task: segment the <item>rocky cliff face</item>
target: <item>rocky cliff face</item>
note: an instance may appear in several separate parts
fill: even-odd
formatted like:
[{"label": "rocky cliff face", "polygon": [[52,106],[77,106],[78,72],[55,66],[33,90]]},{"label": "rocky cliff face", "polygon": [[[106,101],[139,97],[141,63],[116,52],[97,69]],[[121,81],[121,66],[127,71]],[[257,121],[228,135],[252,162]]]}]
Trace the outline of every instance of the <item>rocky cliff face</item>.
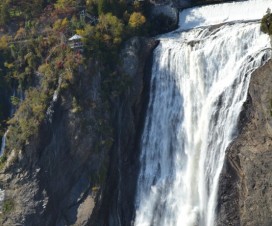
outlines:
[{"label": "rocky cliff face", "polygon": [[97,68],[92,61],[90,68],[85,71],[79,72],[79,76],[71,88],[60,93],[58,98],[53,107],[54,112],[51,116],[47,115],[47,119],[42,126],[38,134],[25,145],[21,151],[12,151],[8,158],[7,163],[1,171],[0,180],[1,187],[5,192],[5,200],[2,205],[3,212],[1,225],[71,225],[73,224],[84,225],[90,216],[94,205],[97,192],[105,174],[108,159],[107,155],[108,149],[106,137],[98,130],[103,129],[103,125],[109,123],[109,113],[104,111],[103,103],[100,97],[101,92],[100,87],[101,78],[99,71],[94,68]]},{"label": "rocky cliff face", "polygon": [[256,225],[268,226],[272,225],[272,166],[271,162],[272,158],[272,61],[270,61],[254,72],[251,79],[247,101],[244,105],[244,109],[241,114],[240,125],[241,133],[232,143],[228,149],[225,165],[220,180],[218,208],[218,226],[224,226],[228,225],[239,226],[258,226]]},{"label": "rocky cliff face", "polygon": [[109,104],[102,99],[102,80],[99,65],[91,61],[87,69],[80,69],[78,76],[70,88],[61,92],[52,106],[53,114],[49,114],[40,131],[33,139],[29,140],[27,145],[19,151],[13,150],[9,156],[5,166],[1,166],[0,179],[0,185],[5,194],[5,199],[2,204],[1,225],[5,226],[16,225],[38,226],[90,225],[129,225],[132,218],[134,206],[134,195],[136,183],[138,151],[137,146],[145,102],[148,95],[147,89],[149,80],[147,66],[153,49],[157,44],[153,39],[135,38],[128,41],[122,53],[123,65],[118,71],[129,77],[130,83],[124,93],[111,99]]},{"label": "rocky cliff face", "polygon": [[121,54],[123,61],[121,71],[130,77],[132,86],[122,95],[113,102],[113,109],[115,133],[115,142],[110,157],[110,163],[105,187],[102,192],[103,196],[99,207],[96,214],[90,221],[90,225],[103,225],[107,226],[124,225],[131,225],[134,212],[134,200],[137,180],[139,147],[138,146],[141,132],[144,120],[145,108],[148,102],[150,73],[152,56],[151,54],[158,42],[153,39],[139,38],[133,38],[127,42]]}]

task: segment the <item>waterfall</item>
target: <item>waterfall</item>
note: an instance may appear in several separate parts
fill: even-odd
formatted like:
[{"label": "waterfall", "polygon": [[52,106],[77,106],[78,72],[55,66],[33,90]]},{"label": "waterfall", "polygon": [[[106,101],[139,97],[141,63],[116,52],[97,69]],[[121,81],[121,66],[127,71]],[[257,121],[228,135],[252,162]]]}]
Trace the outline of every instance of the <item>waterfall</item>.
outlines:
[{"label": "waterfall", "polygon": [[61,88],[62,80],[62,76],[63,76],[61,73],[58,79],[58,85],[54,92],[53,97],[46,112],[47,118],[50,123],[52,123],[52,115],[53,117],[55,103],[57,102],[59,95],[59,93]]},{"label": "waterfall", "polygon": [[[242,106],[246,99],[251,73],[271,58],[269,37],[260,32],[260,22],[245,22],[227,23],[216,26],[199,27],[188,31],[179,30],[161,37],[160,44],[154,52],[149,102],[141,144],[140,167],[137,189],[135,226],[211,226],[215,225],[218,183],[221,170],[224,162],[225,150],[237,134],[237,127]],[[194,10],[186,15],[194,15]]]},{"label": "waterfall", "polygon": [[0,153],[0,157],[4,154],[6,143],[6,138],[8,133],[8,129],[4,134],[2,138],[1,146]]}]

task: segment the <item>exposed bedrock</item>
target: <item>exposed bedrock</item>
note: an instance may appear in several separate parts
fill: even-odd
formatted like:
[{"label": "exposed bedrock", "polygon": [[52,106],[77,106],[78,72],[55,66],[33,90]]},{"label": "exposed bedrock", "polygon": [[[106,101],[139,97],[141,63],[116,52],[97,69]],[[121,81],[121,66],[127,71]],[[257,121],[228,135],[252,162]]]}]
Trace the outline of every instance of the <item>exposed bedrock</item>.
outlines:
[{"label": "exposed bedrock", "polygon": [[158,42],[152,39],[132,38],[125,46],[121,56],[124,62],[119,71],[129,77],[125,93],[112,99],[109,107],[105,107],[106,103],[102,98],[101,89],[102,77],[100,71],[101,66],[96,62],[90,60],[89,66],[85,69],[81,69],[72,87],[61,92],[53,107],[54,111],[51,120],[46,120],[38,133],[20,150],[13,150],[9,155],[6,165],[0,169],[0,188],[5,191],[5,199],[2,205],[3,214],[1,214],[0,224],[4,226],[16,225],[37,226],[92,225],[90,226],[129,225],[133,215],[138,154],[137,144],[144,112],[144,106],[148,96],[148,70],[152,51]]},{"label": "exposed bedrock", "polygon": [[134,217],[134,201],[136,188],[138,169],[139,145],[141,133],[144,121],[144,117],[149,94],[149,84],[152,59],[152,51],[159,42],[152,39],[140,38],[136,37],[129,40],[126,45],[121,55],[123,60],[122,72],[129,76],[133,85],[121,97],[114,101],[113,106],[114,124],[116,132],[115,137],[115,143],[112,151],[110,155],[110,163],[105,188],[102,192],[103,196],[98,211],[90,222],[90,225],[104,226],[130,226]]},{"label": "exposed bedrock", "polygon": [[239,226],[272,226],[272,220],[272,156],[272,62],[271,60],[260,68],[255,71],[252,76],[249,88],[248,99],[241,114],[239,125],[241,131],[237,138],[232,143],[228,149],[225,163],[220,180],[219,188],[218,207],[218,226],[224,226],[228,225]]}]

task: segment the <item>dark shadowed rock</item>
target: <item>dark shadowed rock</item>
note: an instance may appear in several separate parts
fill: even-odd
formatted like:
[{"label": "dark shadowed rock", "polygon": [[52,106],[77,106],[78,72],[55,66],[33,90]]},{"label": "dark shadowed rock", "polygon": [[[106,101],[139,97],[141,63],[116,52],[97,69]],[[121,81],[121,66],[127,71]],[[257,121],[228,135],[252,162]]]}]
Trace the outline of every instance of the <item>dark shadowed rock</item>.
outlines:
[{"label": "dark shadowed rock", "polygon": [[121,55],[123,62],[120,72],[125,74],[131,78],[131,85],[122,96],[116,99],[113,103],[113,110],[115,129],[115,144],[110,156],[110,164],[105,187],[102,194],[101,206],[98,208],[97,213],[91,220],[89,225],[106,226],[130,226],[134,217],[134,201],[136,188],[138,169],[139,144],[141,131],[143,126],[146,107],[148,100],[152,51],[159,42],[153,39],[141,38],[136,37],[129,40],[125,45]]}]

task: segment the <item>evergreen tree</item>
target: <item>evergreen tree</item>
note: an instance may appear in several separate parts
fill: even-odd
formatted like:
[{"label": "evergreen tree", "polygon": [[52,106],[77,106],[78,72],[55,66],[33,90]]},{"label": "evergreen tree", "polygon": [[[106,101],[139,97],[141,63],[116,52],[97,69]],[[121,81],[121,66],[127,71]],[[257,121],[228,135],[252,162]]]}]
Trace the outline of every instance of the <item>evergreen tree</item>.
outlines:
[{"label": "evergreen tree", "polygon": [[267,34],[272,35],[272,17],[271,10],[268,8],[266,13],[262,19],[261,22],[261,31]]}]

